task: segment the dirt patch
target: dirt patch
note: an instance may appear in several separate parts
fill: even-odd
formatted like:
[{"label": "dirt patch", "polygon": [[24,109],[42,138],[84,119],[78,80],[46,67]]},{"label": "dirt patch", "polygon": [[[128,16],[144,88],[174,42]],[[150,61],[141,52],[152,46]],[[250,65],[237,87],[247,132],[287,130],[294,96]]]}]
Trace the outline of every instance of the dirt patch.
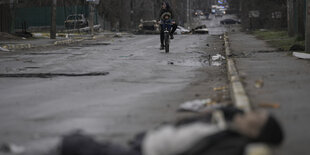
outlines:
[{"label": "dirt patch", "polygon": [[21,38],[17,36],[7,33],[3,32],[0,32],[0,39],[1,41],[10,40],[21,40]]}]

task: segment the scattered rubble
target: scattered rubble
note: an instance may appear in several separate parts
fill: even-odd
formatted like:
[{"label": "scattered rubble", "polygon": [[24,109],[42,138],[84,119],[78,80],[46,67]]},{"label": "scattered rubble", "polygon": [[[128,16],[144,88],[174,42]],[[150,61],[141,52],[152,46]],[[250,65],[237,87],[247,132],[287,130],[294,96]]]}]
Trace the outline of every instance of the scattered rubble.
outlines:
[{"label": "scattered rubble", "polygon": [[262,80],[256,80],[255,83],[255,87],[258,88],[262,88],[264,85],[264,81]]},{"label": "scattered rubble", "polygon": [[219,54],[215,54],[217,55],[212,56],[212,60],[214,61],[218,61],[225,60],[225,57]]},{"label": "scattered rubble", "polygon": [[8,52],[11,51],[5,48],[0,47],[0,51]]},{"label": "scattered rubble", "polygon": [[198,100],[190,101],[184,103],[179,106],[179,111],[185,111],[198,112],[210,110],[218,108],[222,106],[222,105],[219,104],[211,99],[206,99],[202,100]]},{"label": "scattered rubble", "polygon": [[122,36],[122,34],[120,33],[116,33],[114,36],[114,38],[121,38]]},{"label": "scattered rubble", "polygon": [[227,86],[221,86],[223,87],[218,87],[212,89],[215,91],[222,91],[227,89]]},{"label": "scattered rubble", "polygon": [[170,65],[174,65],[174,62],[170,61],[168,61],[169,66]]},{"label": "scattered rubble", "polygon": [[262,108],[269,108],[276,109],[280,108],[280,105],[276,103],[261,103],[257,105]]}]

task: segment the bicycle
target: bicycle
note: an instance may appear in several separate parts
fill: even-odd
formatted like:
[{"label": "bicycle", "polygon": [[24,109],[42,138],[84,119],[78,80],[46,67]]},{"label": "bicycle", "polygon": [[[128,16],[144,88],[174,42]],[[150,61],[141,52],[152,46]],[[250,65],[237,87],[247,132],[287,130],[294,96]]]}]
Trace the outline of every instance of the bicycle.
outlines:
[{"label": "bicycle", "polygon": [[170,34],[172,26],[172,22],[169,18],[168,20],[164,20],[163,22],[163,26],[162,27],[164,30],[164,42],[165,52],[168,53],[169,53],[170,39]]}]

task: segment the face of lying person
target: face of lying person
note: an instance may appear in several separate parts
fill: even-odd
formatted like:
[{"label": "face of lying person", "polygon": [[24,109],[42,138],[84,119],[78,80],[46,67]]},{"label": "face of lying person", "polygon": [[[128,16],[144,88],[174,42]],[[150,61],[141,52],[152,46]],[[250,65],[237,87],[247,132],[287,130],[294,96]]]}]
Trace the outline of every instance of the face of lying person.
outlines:
[{"label": "face of lying person", "polygon": [[236,115],[234,118],[233,123],[232,125],[235,130],[241,134],[246,136],[250,138],[254,138],[258,137],[262,128],[266,122],[268,117],[268,113],[265,111],[261,110],[257,110],[255,111],[246,113],[242,115]]}]

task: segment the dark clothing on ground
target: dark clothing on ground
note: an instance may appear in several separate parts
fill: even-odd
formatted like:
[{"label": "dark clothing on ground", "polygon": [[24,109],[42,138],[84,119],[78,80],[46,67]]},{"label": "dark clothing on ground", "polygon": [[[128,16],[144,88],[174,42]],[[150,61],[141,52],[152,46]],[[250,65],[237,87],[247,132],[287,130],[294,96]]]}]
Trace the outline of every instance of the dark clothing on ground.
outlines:
[{"label": "dark clothing on ground", "polygon": [[[122,146],[110,143],[104,142],[99,142],[95,141],[93,137],[87,135],[77,134],[71,134],[63,138],[62,143],[60,147],[60,155],[142,155],[141,148],[144,136],[143,134],[136,137],[136,142],[134,147],[130,149],[126,149]],[[190,149],[178,155],[242,155],[246,146],[250,141],[246,138],[235,132],[229,130],[225,130],[216,134],[203,138],[196,144]]]},{"label": "dark clothing on ground", "polygon": [[227,130],[220,132],[210,136],[208,136],[202,139],[198,142],[192,148],[181,154],[179,155],[243,155],[244,153],[245,148],[250,141],[246,138],[235,132],[230,130]]},{"label": "dark clothing on ground", "polygon": [[70,135],[64,136],[62,142],[60,146],[60,155],[140,155],[140,153],[136,152],[135,151],[126,149],[122,146],[106,142],[99,142],[95,141],[93,137],[79,133],[75,133]]}]

